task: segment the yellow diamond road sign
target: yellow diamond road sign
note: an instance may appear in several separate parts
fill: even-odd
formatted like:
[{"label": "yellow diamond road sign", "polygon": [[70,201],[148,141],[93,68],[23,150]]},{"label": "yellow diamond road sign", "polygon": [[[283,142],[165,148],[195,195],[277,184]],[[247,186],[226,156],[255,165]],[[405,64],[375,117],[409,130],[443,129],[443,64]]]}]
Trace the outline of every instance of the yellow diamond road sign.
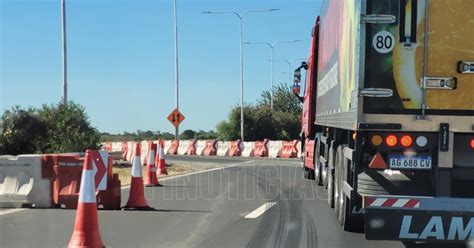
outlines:
[{"label": "yellow diamond road sign", "polygon": [[181,114],[178,109],[174,109],[173,111],[167,118],[171,123],[173,125],[176,127],[178,127],[185,118],[184,115]]}]

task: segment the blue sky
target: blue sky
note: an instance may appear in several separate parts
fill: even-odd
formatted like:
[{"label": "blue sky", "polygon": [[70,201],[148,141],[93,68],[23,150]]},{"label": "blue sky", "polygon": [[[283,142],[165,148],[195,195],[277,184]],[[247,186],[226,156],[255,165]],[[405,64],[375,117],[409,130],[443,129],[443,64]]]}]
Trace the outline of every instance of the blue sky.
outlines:
[{"label": "blue sky", "polygon": [[[149,130],[174,131],[166,117],[175,107],[174,66],[173,0],[67,0],[69,99],[84,105],[88,111],[92,124],[100,130],[115,133],[126,131]],[[187,117],[179,129],[215,129],[216,124],[227,117],[230,107],[240,102],[238,18],[230,15],[205,15],[200,12],[211,10],[232,10],[241,11],[249,9],[280,8],[275,12],[250,14],[244,19],[244,40],[252,42],[299,39],[303,42],[278,45],[275,49],[275,59],[287,59],[307,57],[309,50],[311,29],[321,4],[321,0],[260,0],[178,0],[178,11],[180,59],[180,110]],[[0,111],[8,109],[15,105],[38,107],[45,103],[57,103],[62,95],[60,12],[60,0],[0,0],[0,46]],[[270,84],[270,49],[265,46],[245,45],[244,102],[254,103],[263,90],[268,89]],[[287,64],[275,61],[275,83],[288,82]]]}]

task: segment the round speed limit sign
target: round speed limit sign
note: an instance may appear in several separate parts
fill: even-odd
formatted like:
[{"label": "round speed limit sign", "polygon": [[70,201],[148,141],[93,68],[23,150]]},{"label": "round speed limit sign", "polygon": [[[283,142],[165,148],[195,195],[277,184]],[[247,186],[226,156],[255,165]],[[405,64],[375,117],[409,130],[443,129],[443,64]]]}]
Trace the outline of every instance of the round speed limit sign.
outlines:
[{"label": "round speed limit sign", "polygon": [[385,54],[390,52],[393,50],[395,43],[395,39],[393,35],[389,32],[385,31],[380,31],[373,37],[373,41],[372,44],[375,50],[379,53]]}]

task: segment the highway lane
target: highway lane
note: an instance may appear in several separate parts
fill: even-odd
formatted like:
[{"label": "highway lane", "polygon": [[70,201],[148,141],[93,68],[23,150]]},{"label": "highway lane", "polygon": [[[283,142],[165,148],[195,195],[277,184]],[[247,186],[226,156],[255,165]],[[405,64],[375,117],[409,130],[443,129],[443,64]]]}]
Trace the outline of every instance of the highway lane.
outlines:
[{"label": "highway lane", "polygon": [[[333,211],[327,207],[321,188],[315,186],[313,182],[303,180],[299,161],[234,159],[224,164],[225,168],[171,179],[162,182],[163,188],[147,188],[146,192],[149,204],[157,209],[153,211],[99,211],[100,228],[104,244],[109,247],[322,247],[381,247],[388,248],[405,246],[398,242],[382,242],[366,241],[363,234],[343,232],[333,215]],[[39,209],[32,209],[0,216],[0,247],[64,247],[68,242],[73,229],[75,214],[75,210]],[[122,189],[122,203],[126,203],[128,196],[128,188]],[[266,203],[268,208],[259,208]]]}]

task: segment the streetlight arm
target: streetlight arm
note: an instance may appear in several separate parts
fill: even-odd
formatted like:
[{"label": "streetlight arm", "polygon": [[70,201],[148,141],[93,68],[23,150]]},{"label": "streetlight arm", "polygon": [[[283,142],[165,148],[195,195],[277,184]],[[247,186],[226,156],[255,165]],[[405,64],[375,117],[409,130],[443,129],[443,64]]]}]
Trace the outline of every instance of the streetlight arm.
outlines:
[{"label": "streetlight arm", "polygon": [[244,11],[244,12],[240,14],[241,18],[242,18],[249,13],[264,12],[278,11],[280,9],[261,9],[259,10],[250,10]]},{"label": "streetlight arm", "polygon": [[272,45],[272,46],[276,46],[277,44],[284,43],[292,43],[299,42],[302,40],[284,40],[280,41],[275,41]]}]

